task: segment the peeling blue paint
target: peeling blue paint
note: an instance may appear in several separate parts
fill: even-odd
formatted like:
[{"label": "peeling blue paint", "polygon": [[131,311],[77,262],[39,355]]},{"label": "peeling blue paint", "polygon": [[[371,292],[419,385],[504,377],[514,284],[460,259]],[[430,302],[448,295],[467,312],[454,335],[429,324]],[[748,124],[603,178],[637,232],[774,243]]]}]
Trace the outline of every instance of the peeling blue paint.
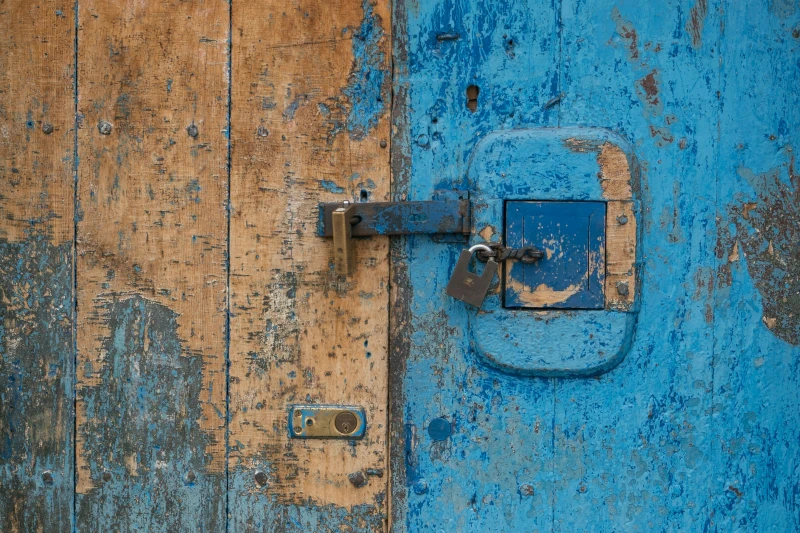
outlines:
[{"label": "peeling blue paint", "polygon": [[158,532],[185,530],[200,531],[222,531],[225,526],[225,475],[209,473],[208,465],[212,458],[205,452],[210,437],[199,428],[204,393],[202,356],[185,352],[177,332],[177,313],[164,306],[138,295],[102,303],[97,311],[107,318],[109,332],[103,343],[104,363],[97,377],[100,385],[87,387],[80,392],[86,411],[86,422],[80,427],[83,457],[90,469],[79,474],[90,479],[94,488],[76,498],[77,522],[81,531],[106,531],[122,525],[129,531],[140,529]]},{"label": "peeling blue paint", "polygon": [[345,507],[328,504],[324,505],[317,503],[311,494],[302,504],[286,504],[273,495],[267,495],[267,486],[261,487],[255,481],[253,472],[260,468],[269,475],[269,468],[265,465],[255,465],[250,468],[238,467],[231,464],[230,483],[230,490],[237,495],[236,507],[232,508],[230,526],[232,531],[247,533],[305,533],[309,532],[330,533],[353,533],[385,531],[385,514],[380,511],[385,494],[379,493],[376,497],[376,501]]},{"label": "peeling blue paint", "polygon": [[72,527],[74,410],[72,401],[74,384],[74,353],[72,337],[72,243],[53,244],[43,235],[29,234],[24,242],[16,243],[0,242],[0,487],[0,530],[17,531],[20,526],[33,530],[52,531],[70,531]]},{"label": "peeling blue paint", "polygon": [[389,81],[388,61],[381,47],[385,34],[381,17],[375,13],[371,0],[362,0],[363,20],[358,29],[353,31],[352,40],[354,63],[349,76],[348,83],[343,92],[349,103],[347,118],[347,128],[350,138],[357,140],[364,139],[377,125],[380,118],[389,106],[384,97]]},{"label": "peeling blue paint", "polygon": [[[411,199],[429,198],[435,188],[471,188],[464,178],[475,143],[492,131],[535,126],[592,126],[609,128],[629,140],[641,164],[643,289],[636,334],[626,359],[616,368],[596,378],[538,378],[499,372],[480,358],[468,310],[443,295],[459,249],[418,236],[405,238],[394,255],[409,298],[396,314],[409,322],[393,353],[395,413],[392,438],[405,442],[402,461],[394,457],[393,522],[396,531],[794,531],[800,529],[796,494],[800,491],[800,348],[796,347],[796,260],[790,257],[796,237],[797,180],[789,147],[798,147],[800,120],[797,13],[776,9],[771,0],[743,3],[696,0],[667,0],[650,5],[629,0],[567,0],[546,5],[507,1],[419,3],[398,11],[395,94],[406,98],[392,150],[400,158],[393,186]],[[510,339],[541,359],[562,353],[567,340],[521,327],[507,331]],[[420,429],[443,414],[457,422],[446,442]],[[568,310],[559,317],[530,313],[529,320],[542,322],[542,332],[559,331],[558,320],[577,323],[579,314]],[[507,172],[508,195],[542,194],[543,189],[515,187],[516,173]],[[474,83],[481,88],[476,110],[467,109],[464,89]],[[527,172],[540,185],[547,182],[532,163]],[[479,318],[490,322],[500,310],[487,308]],[[438,41],[436,35],[458,33],[459,39]]]},{"label": "peeling blue paint", "polygon": [[345,192],[345,189],[339,186],[334,182],[327,180],[320,180],[320,186],[324,189],[331,193],[340,194]]}]

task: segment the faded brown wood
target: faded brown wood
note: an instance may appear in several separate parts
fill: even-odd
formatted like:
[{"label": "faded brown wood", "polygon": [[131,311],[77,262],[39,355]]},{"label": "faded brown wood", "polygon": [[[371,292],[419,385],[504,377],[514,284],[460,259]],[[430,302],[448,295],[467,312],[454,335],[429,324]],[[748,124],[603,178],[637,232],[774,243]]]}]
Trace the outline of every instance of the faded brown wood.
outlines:
[{"label": "faded brown wood", "polygon": [[[389,200],[389,133],[390,71],[389,2],[329,2],[320,0],[288,3],[262,0],[233,7],[233,24],[231,284],[230,457],[232,531],[251,530],[253,520],[284,520],[276,506],[305,505],[304,516],[324,516],[323,505],[352,510],[355,505],[366,504],[357,520],[383,519],[387,475],[379,476],[386,469],[387,400],[388,245],[386,237],[358,239],[355,273],[347,279],[334,275],[330,241],[316,236],[319,201]],[[368,428],[364,441],[288,439],[287,405],[302,403],[356,404],[367,408]],[[348,481],[349,474],[365,472],[368,484],[358,489]],[[370,89],[380,97],[364,105],[367,110],[360,114],[358,98],[371,98]],[[257,483],[255,473],[265,471],[266,484]],[[374,124],[366,118],[374,112]]]},{"label": "faded brown wood", "polygon": [[597,159],[600,170],[599,177],[604,197],[608,199],[606,218],[606,269],[605,290],[607,307],[622,310],[629,310],[633,306],[636,292],[637,279],[636,274],[636,245],[637,223],[636,214],[632,200],[633,171],[627,156],[618,146],[610,143],[604,143],[599,150]]},{"label": "faded brown wood", "polygon": [[[74,53],[74,20],[72,11],[53,1],[23,2],[4,2],[0,4],[0,37],[2,44],[0,56],[0,172],[4,180],[0,194],[0,240],[15,242],[23,241],[31,231],[44,234],[54,243],[73,241],[73,187],[72,158],[74,139],[73,97]],[[44,132],[47,124],[53,128],[49,135]]]},{"label": "faded brown wood", "polygon": [[636,242],[637,222],[632,201],[609,201],[607,205],[606,224],[606,270],[605,291],[608,307],[627,310],[633,305],[637,282],[636,273]]},{"label": "faded brown wood", "polygon": [[78,530],[105,530],[122,523],[125,530],[175,531],[224,530],[226,390],[225,359],[227,213],[227,129],[229,5],[224,0],[125,2],[82,0],[79,4],[79,200],[81,221],[78,226],[78,419],[77,454]]},{"label": "faded brown wood", "polygon": [[73,172],[74,132],[74,20],[71,5],[50,1],[0,2],[0,530],[9,533],[39,531],[71,531],[72,524],[73,477],[72,472],[72,446],[74,427],[72,402],[73,372],[72,302],[74,177]]}]

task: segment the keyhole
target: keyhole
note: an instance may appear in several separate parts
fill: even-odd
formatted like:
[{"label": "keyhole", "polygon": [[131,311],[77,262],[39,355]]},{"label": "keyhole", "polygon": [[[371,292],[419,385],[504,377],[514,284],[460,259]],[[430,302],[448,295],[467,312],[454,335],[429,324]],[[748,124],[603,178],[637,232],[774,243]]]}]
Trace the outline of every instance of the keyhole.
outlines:
[{"label": "keyhole", "polygon": [[343,434],[348,434],[355,430],[357,423],[356,416],[349,412],[343,412],[338,414],[334,420],[334,425],[337,431]]},{"label": "keyhole", "polygon": [[466,105],[468,109],[472,112],[476,112],[478,105],[478,97],[480,90],[477,85],[471,85],[467,87],[466,92],[467,101]]}]

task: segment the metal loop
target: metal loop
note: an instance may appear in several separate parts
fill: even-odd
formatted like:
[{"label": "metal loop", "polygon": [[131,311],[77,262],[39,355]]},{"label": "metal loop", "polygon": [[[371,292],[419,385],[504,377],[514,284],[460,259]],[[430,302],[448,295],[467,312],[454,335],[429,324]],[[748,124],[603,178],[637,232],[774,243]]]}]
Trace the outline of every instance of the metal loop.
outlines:
[{"label": "metal loop", "polygon": [[467,250],[471,253],[475,253],[476,250],[481,250],[485,252],[489,253],[493,252],[491,248],[485,244],[476,244],[472,246]]}]

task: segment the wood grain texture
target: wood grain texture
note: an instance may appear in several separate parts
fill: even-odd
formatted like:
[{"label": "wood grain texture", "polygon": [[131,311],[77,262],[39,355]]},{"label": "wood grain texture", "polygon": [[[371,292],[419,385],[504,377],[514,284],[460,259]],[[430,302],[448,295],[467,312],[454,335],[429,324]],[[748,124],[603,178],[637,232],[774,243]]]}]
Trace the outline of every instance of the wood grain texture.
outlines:
[{"label": "wood grain texture", "polygon": [[[554,413],[555,379],[511,375],[488,367],[477,352],[475,337],[478,312],[446,295],[444,290],[464,244],[434,242],[428,236],[405,237],[393,251],[393,279],[402,289],[393,295],[392,366],[392,464],[392,530],[397,532],[448,531],[524,532],[551,531],[553,438],[550,429]],[[436,189],[456,188],[475,192],[479,178],[471,174],[479,141],[491,132],[534,126],[558,126],[558,110],[546,104],[558,96],[559,6],[535,1],[455,1],[397,3],[394,93],[405,99],[392,121],[402,126],[393,142],[394,186],[411,201],[429,199]],[[473,201],[472,229],[483,237],[502,236],[502,223],[488,229],[476,219],[485,206]],[[498,183],[508,183],[507,198],[524,190],[498,169]],[[467,88],[474,84],[480,88],[475,112],[467,107]],[[498,326],[489,335],[505,339]],[[503,160],[500,154],[486,160]]]},{"label": "wood grain texture", "polygon": [[72,526],[73,476],[72,459],[74,427],[73,398],[74,374],[73,319],[74,97],[74,17],[70,6],[50,1],[0,2],[0,528],[3,532],[70,531]]},{"label": "wood grain texture", "polygon": [[[710,481],[713,420],[708,417],[713,401],[709,388],[715,376],[710,362],[715,343],[705,314],[712,296],[707,280],[713,268],[714,203],[713,188],[717,104],[715,100],[719,2],[709,2],[704,34],[709,43],[701,52],[693,47],[693,36],[684,30],[695,0],[669,0],[645,5],[631,1],[563,1],[563,48],[561,120],[564,124],[591,123],[613,128],[632,143],[640,169],[641,216],[636,221],[641,231],[640,310],[635,337],[624,363],[595,381],[564,381],[556,390],[554,491],[557,503],[553,512],[554,531],[592,530],[601,531],[700,531],[708,528],[708,495],[716,490]],[[608,151],[599,158],[610,175],[625,162]],[[616,288],[607,286],[610,294],[616,294]]]},{"label": "wood grain texture", "polygon": [[223,1],[106,2],[87,0],[79,2],[79,150],[78,303],[77,521],[80,531],[222,531],[225,523],[225,468],[226,384],[225,361],[227,212],[227,132],[229,5]]},{"label": "wood grain texture", "polygon": [[[230,450],[230,488],[231,531],[371,531],[384,529],[386,495],[388,244],[385,236],[358,240],[355,273],[346,279],[333,272],[331,242],[316,235],[319,201],[385,201],[389,193],[389,150],[380,143],[389,139],[390,42],[388,1],[311,1],[279,2],[264,0],[233,7],[231,291]],[[307,403],[358,404],[367,410],[367,434],[362,441],[288,439],[287,405]],[[357,489],[347,478],[355,472],[364,472],[368,484]]]},{"label": "wood grain texture", "polygon": [[[715,192],[719,203],[715,276],[707,281],[714,288],[713,317],[715,339],[713,393],[716,446],[710,451],[716,466],[710,525],[717,531],[800,531],[800,349],[800,175],[796,158],[800,144],[800,93],[797,88],[800,77],[800,7],[797,3],[760,0],[744,3],[726,2],[721,17],[724,38],[720,44],[720,116],[719,164]],[[704,46],[713,45],[704,34]]]}]

